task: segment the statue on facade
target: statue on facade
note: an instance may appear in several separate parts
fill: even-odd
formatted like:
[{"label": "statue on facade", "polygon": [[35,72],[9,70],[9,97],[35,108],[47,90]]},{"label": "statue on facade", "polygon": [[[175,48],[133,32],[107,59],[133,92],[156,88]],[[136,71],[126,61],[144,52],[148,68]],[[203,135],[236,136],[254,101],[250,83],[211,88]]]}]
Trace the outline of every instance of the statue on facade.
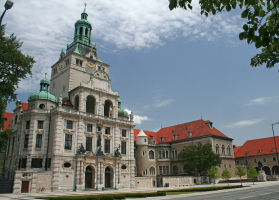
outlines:
[{"label": "statue on facade", "polygon": [[98,135],[97,142],[97,147],[101,146],[101,137],[102,136]]},{"label": "statue on facade", "polygon": [[62,95],[61,93],[58,99],[58,106],[61,106],[62,104]]},{"label": "statue on facade", "polygon": [[102,150],[100,149],[102,149],[101,142],[101,137],[102,136],[98,135],[97,142],[97,151],[96,156],[104,156],[104,154]]},{"label": "statue on facade", "polygon": [[130,121],[133,121],[134,117],[133,112],[131,112],[130,117]]},{"label": "statue on facade", "polygon": [[119,146],[115,151],[114,156],[116,157],[120,157],[121,159],[121,155],[119,150],[120,148],[120,144]]},{"label": "statue on facade", "polygon": [[76,153],[80,155],[80,154],[84,154],[86,151],[82,143],[81,142],[81,146],[78,148]]}]

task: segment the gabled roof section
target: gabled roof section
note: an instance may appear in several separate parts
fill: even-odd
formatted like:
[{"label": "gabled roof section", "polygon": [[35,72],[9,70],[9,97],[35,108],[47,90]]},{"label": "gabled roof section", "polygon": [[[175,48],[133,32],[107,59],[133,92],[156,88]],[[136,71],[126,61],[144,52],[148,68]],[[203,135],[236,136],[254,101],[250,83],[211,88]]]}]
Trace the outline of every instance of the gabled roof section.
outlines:
[{"label": "gabled roof section", "polygon": [[234,150],[234,154],[236,154],[236,152],[243,146],[236,146],[238,147],[234,147],[233,152]]},{"label": "gabled roof section", "polygon": [[[158,131],[157,134],[157,139],[161,138],[162,136],[164,139],[164,141],[160,143],[165,143],[182,140],[207,136],[217,136],[233,140],[229,138],[221,132],[215,128],[214,127],[210,128],[206,123],[210,122],[209,120],[205,121],[201,119],[195,121],[189,122],[182,124],[172,126],[163,128]],[[172,136],[177,135],[176,137]],[[175,137],[176,139],[174,140]]]},{"label": "gabled roof section", "polygon": [[[144,129],[144,133],[147,135],[148,139],[152,139],[153,136],[157,137],[156,136],[156,132],[146,131]],[[136,138],[139,133],[141,130],[137,129],[134,129],[134,143],[136,140]]]},{"label": "gabled roof section", "polygon": [[28,103],[21,102],[22,108],[22,110],[27,110],[28,108]]},{"label": "gabled roof section", "polygon": [[7,130],[9,127],[9,125],[13,115],[13,113],[10,113],[6,112],[3,114],[4,118],[8,119],[4,122],[4,124],[3,131]]},{"label": "gabled roof section", "polygon": [[[276,152],[275,145],[273,137],[269,137],[267,138],[263,138],[259,139],[251,140],[246,141],[235,153],[235,149],[234,151],[234,157],[236,158],[254,156],[258,155],[275,154]],[[276,144],[279,145],[279,136],[277,136],[275,137],[276,141]],[[278,148],[277,146],[277,150],[279,150]],[[246,153],[247,152],[249,153]]]}]

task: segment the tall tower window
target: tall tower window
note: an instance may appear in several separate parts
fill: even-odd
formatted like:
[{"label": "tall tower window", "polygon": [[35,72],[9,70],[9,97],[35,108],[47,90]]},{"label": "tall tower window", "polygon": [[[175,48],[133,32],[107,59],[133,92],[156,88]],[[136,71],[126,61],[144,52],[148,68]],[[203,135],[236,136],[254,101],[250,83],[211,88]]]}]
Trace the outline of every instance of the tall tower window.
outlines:
[{"label": "tall tower window", "polygon": [[105,102],[104,111],[104,116],[108,117],[112,117],[112,103],[110,101],[106,100]]},{"label": "tall tower window", "polygon": [[83,29],[83,27],[80,27],[79,34],[80,35],[82,35]]},{"label": "tall tower window", "polygon": [[88,29],[86,27],[85,32],[85,36],[88,37]]}]

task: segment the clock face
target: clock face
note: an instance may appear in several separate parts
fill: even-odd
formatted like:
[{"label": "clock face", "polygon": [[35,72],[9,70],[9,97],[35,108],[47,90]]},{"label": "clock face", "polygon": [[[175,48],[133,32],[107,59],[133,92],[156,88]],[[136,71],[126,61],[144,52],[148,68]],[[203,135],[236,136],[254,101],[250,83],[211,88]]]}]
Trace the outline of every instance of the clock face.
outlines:
[{"label": "clock face", "polygon": [[96,64],[97,64],[95,61],[88,59],[86,61],[86,71],[91,71],[95,69],[96,68]]}]

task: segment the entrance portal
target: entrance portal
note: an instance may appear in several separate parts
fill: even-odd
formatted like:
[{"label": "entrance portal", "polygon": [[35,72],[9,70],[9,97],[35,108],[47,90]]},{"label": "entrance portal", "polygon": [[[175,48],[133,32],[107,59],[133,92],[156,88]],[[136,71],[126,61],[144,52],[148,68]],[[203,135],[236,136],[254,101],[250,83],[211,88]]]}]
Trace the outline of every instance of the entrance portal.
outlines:
[{"label": "entrance portal", "polygon": [[22,181],[21,193],[28,193],[29,191],[29,181]]},{"label": "entrance portal", "polygon": [[87,166],[86,168],[85,175],[85,188],[95,188],[95,172],[94,168],[93,170],[91,166]]},{"label": "entrance portal", "polygon": [[112,188],[113,186],[113,181],[112,183],[113,179],[113,173],[111,168],[110,167],[106,167],[105,170],[105,188]]}]

